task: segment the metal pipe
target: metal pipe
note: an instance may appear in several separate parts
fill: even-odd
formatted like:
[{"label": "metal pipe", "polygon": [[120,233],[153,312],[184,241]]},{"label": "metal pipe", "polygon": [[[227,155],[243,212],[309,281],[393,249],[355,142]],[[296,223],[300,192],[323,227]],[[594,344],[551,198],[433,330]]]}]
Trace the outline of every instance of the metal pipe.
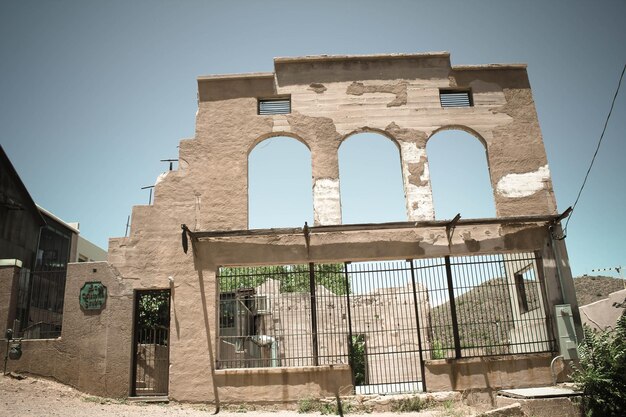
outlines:
[{"label": "metal pipe", "polygon": [[552,359],[550,366],[550,369],[553,381],[553,385],[556,385],[557,383],[557,376],[553,368],[554,363],[555,365],[556,360],[560,358],[563,360],[565,360],[563,356],[561,355],[559,355]]}]

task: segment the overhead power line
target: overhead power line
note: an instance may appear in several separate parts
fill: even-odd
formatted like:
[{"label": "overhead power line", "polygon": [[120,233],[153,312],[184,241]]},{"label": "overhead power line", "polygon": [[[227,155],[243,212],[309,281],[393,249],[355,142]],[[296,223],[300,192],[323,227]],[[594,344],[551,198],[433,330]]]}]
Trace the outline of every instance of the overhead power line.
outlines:
[{"label": "overhead power line", "polygon": [[613,110],[616,99],[619,93],[620,88],[623,77],[626,70],[626,65],[624,65],[618,83],[603,129],[593,156],[592,159],[581,186],[576,199],[572,207],[572,213],[568,218],[565,225],[563,232],[564,237],[567,233],[567,228],[570,221],[574,213],[574,211],[579,200],[588,178],[591,170],[593,166],[597,155],[601,145],[605,132]]}]

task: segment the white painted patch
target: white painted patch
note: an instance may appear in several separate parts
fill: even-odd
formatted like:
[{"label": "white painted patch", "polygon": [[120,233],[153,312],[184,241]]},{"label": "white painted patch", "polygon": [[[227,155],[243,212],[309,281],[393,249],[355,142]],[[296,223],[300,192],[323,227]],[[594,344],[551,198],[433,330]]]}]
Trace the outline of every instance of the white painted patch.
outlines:
[{"label": "white painted patch", "polygon": [[167,175],[168,175],[170,171],[166,171],[166,172],[161,173],[157,178],[155,182],[155,186],[159,184],[160,182],[164,180]]},{"label": "white painted patch", "polygon": [[416,144],[411,142],[398,141],[400,145],[401,149],[401,153],[404,161],[413,163],[417,163],[425,153],[425,150],[418,148]]},{"label": "white painted patch", "polygon": [[536,171],[519,174],[510,174],[506,175],[499,180],[496,187],[496,192],[500,195],[505,197],[514,198],[527,197],[535,193],[544,188],[544,182],[550,179],[550,173],[547,163],[545,166],[541,167]]},{"label": "white painted patch", "polygon": [[313,188],[313,194],[314,216],[315,225],[332,225],[341,224],[340,184],[338,179],[323,178],[315,181]]},{"label": "white painted patch", "polygon": [[[416,186],[412,184],[408,184],[405,188],[407,203],[407,209],[409,221],[417,221],[434,220],[434,208],[431,190],[429,186]],[[415,204],[416,208],[412,208]]]},{"label": "white painted patch", "polygon": [[[434,219],[434,206],[430,186],[417,186],[409,182],[410,173],[409,168],[409,164],[418,164],[425,156],[425,149],[417,147],[415,143],[399,141],[401,154],[403,178],[405,191],[407,213],[409,221],[413,221],[430,220]],[[420,177],[420,182],[429,181],[429,174],[428,165],[424,163],[424,169]]]}]

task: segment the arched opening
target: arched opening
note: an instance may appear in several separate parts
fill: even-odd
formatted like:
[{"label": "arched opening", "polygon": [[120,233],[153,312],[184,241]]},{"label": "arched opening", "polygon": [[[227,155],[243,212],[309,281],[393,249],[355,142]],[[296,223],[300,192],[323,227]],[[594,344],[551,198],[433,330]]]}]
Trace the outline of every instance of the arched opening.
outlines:
[{"label": "arched opening", "polygon": [[367,132],[354,135],[345,140],[339,148],[340,187],[343,224],[368,223],[377,223],[407,220],[399,149],[390,139],[380,134]]},{"label": "arched opening", "polygon": [[295,139],[288,137],[273,137],[258,143],[248,156],[248,229],[286,227],[301,227],[306,222],[313,225],[312,176],[310,151],[304,144]]},{"label": "arched opening", "polygon": [[444,130],[437,133],[427,141],[427,153],[436,219],[451,219],[459,212],[463,218],[491,218],[496,216],[493,192],[491,185],[485,147],[476,137],[462,130]]}]

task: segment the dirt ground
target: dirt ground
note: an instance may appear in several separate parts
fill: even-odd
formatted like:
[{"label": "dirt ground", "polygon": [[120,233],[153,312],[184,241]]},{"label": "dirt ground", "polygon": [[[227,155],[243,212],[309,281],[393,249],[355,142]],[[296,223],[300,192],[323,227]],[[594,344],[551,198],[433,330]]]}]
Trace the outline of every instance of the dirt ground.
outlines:
[{"label": "dirt ground", "polygon": [[[115,400],[87,395],[65,385],[49,380],[31,376],[19,380],[9,376],[4,376],[0,374],[0,416],[41,417],[45,416],[92,417],[115,417],[166,416],[207,417],[213,415],[215,407],[211,405],[182,404],[173,402],[162,404],[133,403],[125,400]],[[476,415],[478,410],[460,404],[442,403],[425,411],[396,413],[392,412],[365,412],[368,410],[348,411],[350,417],[380,415],[385,416],[456,417]],[[265,407],[261,409],[248,405],[241,406],[223,406],[218,416],[231,416],[268,417],[309,416],[321,415],[320,411],[313,411],[309,414],[301,414],[294,410],[281,410],[276,407]]]}]

